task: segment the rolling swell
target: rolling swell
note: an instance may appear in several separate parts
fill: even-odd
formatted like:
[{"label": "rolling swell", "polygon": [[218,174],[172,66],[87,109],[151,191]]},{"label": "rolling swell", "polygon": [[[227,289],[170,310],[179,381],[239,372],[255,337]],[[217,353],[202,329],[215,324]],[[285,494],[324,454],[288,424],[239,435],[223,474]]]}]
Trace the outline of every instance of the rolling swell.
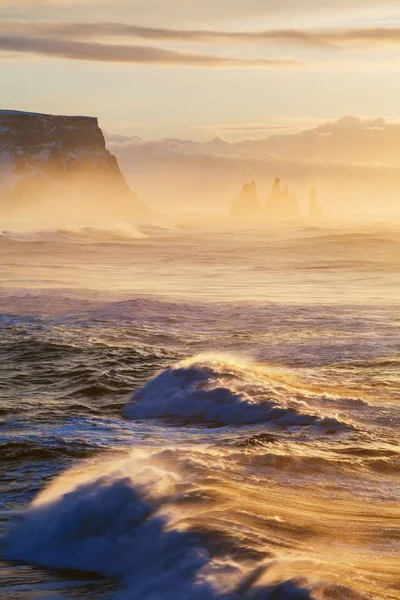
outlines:
[{"label": "rolling swell", "polygon": [[[173,469],[165,462],[171,452],[164,451],[152,453],[135,451],[129,456],[119,460],[103,460],[99,463],[86,463],[80,468],[65,473],[42,492],[4,539],[6,558],[50,567],[90,572],[117,579],[121,588],[113,597],[117,600],[148,600],[159,597],[168,600],[322,600],[329,598],[361,599],[366,597],[343,585],[316,583],[303,576],[287,576],[301,566],[301,559],[287,563],[279,556],[242,562],[243,542],[232,537],[227,545],[216,525],[212,534],[213,544],[208,547],[200,513],[197,526],[188,517],[195,506],[200,512],[218,496],[217,490],[206,489],[189,459],[180,458]],[[189,524],[184,526],[184,515]]]},{"label": "rolling swell", "polygon": [[5,241],[21,243],[77,243],[81,242],[96,243],[108,242],[115,243],[119,241],[127,243],[130,240],[146,238],[148,236],[132,225],[121,223],[114,226],[106,227],[78,226],[67,229],[55,229],[24,231],[3,230],[0,234],[0,241]]},{"label": "rolling swell", "polygon": [[17,463],[20,461],[34,461],[55,460],[59,461],[64,459],[77,458],[81,459],[93,453],[94,449],[89,449],[85,443],[76,443],[72,444],[62,443],[62,439],[57,443],[49,444],[45,445],[28,440],[29,441],[25,441],[10,441],[0,444],[0,455],[1,453],[0,465],[12,463]]},{"label": "rolling swell", "polygon": [[[7,556],[30,563],[93,571],[113,579],[112,599],[143,600],[249,600],[317,600],[393,599],[398,597],[398,522],[397,349],[396,315],[397,249],[377,231],[342,240],[330,230],[308,233],[333,236],[323,241],[292,232],[233,235],[219,232],[162,236],[161,232],[141,243],[86,238],[58,232],[48,243],[38,238],[32,244],[0,239],[4,264],[0,278],[32,287],[5,290],[1,300],[0,374],[2,431],[5,435],[4,462],[0,464],[2,484],[0,510],[18,512],[63,469],[86,457],[75,473],[69,471],[42,494],[5,538]],[[28,566],[3,562],[0,567],[23,587]],[[197,355],[214,349],[240,356],[243,351],[266,366],[218,355]],[[45,586],[54,572],[35,569]],[[121,411],[134,393],[128,409],[134,418],[121,420]],[[38,589],[19,592],[10,588],[10,594],[45,595]],[[125,465],[114,460],[123,453],[130,457]],[[91,597],[83,589],[71,597]],[[84,292],[100,283],[106,289]],[[51,262],[51,271],[41,268]]]},{"label": "rolling swell", "polygon": [[[106,404],[116,412],[120,410],[127,395],[146,380],[162,362],[175,358],[175,353],[141,342],[141,330],[129,328],[129,338],[122,341],[120,331],[114,336],[109,330],[108,337],[93,334],[98,331],[94,327],[82,326],[76,321],[73,327],[63,323],[49,324],[38,319],[24,319],[10,318],[0,321],[0,351],[2,358],[0,362],[0,387],[4,400],[14,401],[13,411],[17,413],[28,413],[34,408],[37,416],[42,404],[47,413],[62,413],[66,411],[95,414]],[[9,412],[3,401],[0,411]],[[25,401],[18,401],[22,395]]]},{"label": "rolling swell", "polygon": [[[158,595],[167,600],[317,600],[374,598],[350,589],[348,576],[341,581],[325,583],[325,571],[318,561],[324,555],[323,546],[313,547],[312,539],[337,539],[340,545],[350,542],[334,524],[343,517],[351,524],[356,508],[345,505],[330,508],[309,495],[303,505],[291,487],[305,483],[310,486],[323,481],[328,494],[337,493],[346,474],[350,489],[355,480],[342,467],[341,456],[336,463],[317,456],[298,455],[292,432],[303,431],[311,453],[327,452],[325,447],[320,448],[321,436],[336,443],[347,436],[326,436],[325,433],[354,433],[353,426],[329,414],[328,397],[318,407],[318,397],[306,389],[301,392],[287,369],[274,369],[216,354],[196,356],[168,367],[138,390],[125,409],[133,419],[172,419],[178,427],[162,428],[163,449],[151,452],[148,447],[138,448],[138,436],[123,441],[131,446],[134,438],[136,448],[126,463],[100,459],[99,465],[83,464],[78,473],[68,472],[42,494],[5,538],[6,558],[50,567],[94,572],[117,580],[120,588],[114,597],[119,600],[151,600]],[[140,353],[103,342],[97,346],[91,341],[82,353],[80,343],[68,344],[67,361],[62,349],[52,367],[57,382],[57,364],[70,382],[70,390],[83,384],[90,371],[98,374],[118,360],[122,369],[129,368],[130,356],[137,364]],[[203,444],[188,443],[190,428],[181,427],[182,423],[230,426],[222,434],[228,442],[218,447],[206,429],[202,439],[212,446],[208,452],[201,450]],[[377,518],[364,513],[362,521],[368,524],[360,534],[369,540],[369,524]],[[279,439],[288,437],[290,443],[285,456],[279,447]],[[69,457],[61,448],[58,459],[63,466]],[[90,400],[99,410],[102,398],[95,395]],[[45,343],[42,349],[50,360],[52,348]],[[236,433],[249,443],[234,443]],[[350,462],[357,452],[349,446]],[[252,440],[256,427],[263,431]],[[176,443],[168,447],[169,434]],[[43,456],[44,460],[57,460],[54,456]],[[99,438],[99,428],[90,433]],[[307,556],[307,567],[303,565],[303,556]],[[376,453],[366,457],[377,459]]]},{"label": "rolling swell", "polygon": [[311,413],[305,398],[299,400],[299,393],[286,384],[270,375],[266,369],[239,362],[229,358],[216,355],[201,355],[183,361],[163,371],[134,394],[131,403],[125,406],[123,413],[125,417],[133,419],[144,419],[165,418],[180,419],[190,423],[200,423],[226,425],[243,425],[255,423],[267,423],[272,426],[288,428],[295,427],[317,426],[330,433],[351,428],[352,427],[333,416]]},{"label": "rolling swell", "polygon": [[398,237],[394,232],[376,231],[357,232],[353,231],[336,233],[333,233],[328,230],[322,235],[319,230],[313,231],[308,230],[308,233],[313,233],[316,235],[311,235],[304,238],[306,242],[310,241],[313,243],[323,246],[324,248],[331,245],[348,246],[364,246],[368,247],[373,246],[392,246],[394,249],[399,248]]}]

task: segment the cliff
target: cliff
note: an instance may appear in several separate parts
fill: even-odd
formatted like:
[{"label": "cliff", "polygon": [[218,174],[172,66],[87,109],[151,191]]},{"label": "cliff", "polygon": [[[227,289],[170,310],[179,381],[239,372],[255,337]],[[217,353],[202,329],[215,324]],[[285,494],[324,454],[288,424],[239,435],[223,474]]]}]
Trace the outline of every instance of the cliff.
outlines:
[{"label": "cliff", "polygon": [[96,118],[76,116],[59,116],[11,111],[0,111],[0,214],[7,213],[23,215],[28,211],[32,214],[39,205],[49,218],[77,218],[78,213],[83,220],[95,221],[99,218],[133,222],[151,218],[152,212],[129,188],[120,170],[117,160],[106,148],[105,140]]}]

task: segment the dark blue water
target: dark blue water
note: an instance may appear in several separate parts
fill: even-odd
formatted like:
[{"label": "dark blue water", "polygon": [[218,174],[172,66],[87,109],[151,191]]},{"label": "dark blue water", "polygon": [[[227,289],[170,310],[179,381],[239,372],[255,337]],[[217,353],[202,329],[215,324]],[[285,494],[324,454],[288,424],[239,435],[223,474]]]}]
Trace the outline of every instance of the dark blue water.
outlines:
[{"label": "dark blue water", "polygon": [[128,239],[88,231],[4,235],[1,239],[0,356],[1,527],[3,531],[0,598],[101,598],[147,600],[213,599],[394,599],[399,597],[399,366],[399,230],[382,226],[343,230],[297,229],[269,231],[151,230],[146,238]]}]

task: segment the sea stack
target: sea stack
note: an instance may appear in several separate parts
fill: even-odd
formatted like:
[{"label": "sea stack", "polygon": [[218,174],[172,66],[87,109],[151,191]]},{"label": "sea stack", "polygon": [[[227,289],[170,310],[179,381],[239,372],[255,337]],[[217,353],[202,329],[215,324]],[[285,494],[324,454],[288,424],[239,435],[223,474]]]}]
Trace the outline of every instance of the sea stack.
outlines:
[{"label": "sea stack", "polygon": [[299,221],[300,219],[300,208],[297,196],[293,191],[290,195],[289,204],[289,209],[291,217],[293,221]]},{"label": "sea stack", "polygon": [[0,212],[22,217],[28,213],[34,214],[36,208],[46,214],[50,220],[54,217],[68,219],[69,215],[78,211],[83,220],[92,221],[99,214],[115,221],[136,222],[150,219],[153,213],[129,188],[114,156],[107,150],[104,137],[96,118],[80,116],[60,116],[4,110],[0,112]]},{"label": "sea stack", "polygon": [[236,219],[241,220],[253,220],[260,217],[261,211],[261,205],[259,200],[256,183],[254,180],[249,183],[244,185],[240,194],[232,204],[231,211],[231,216]]},{"label": "sea stack", "polygon": [[265,212],[267,221],[272,222],[293,222],[299,220],[299,206],[295,195],[291,193],[288,185],[286,185],[282,191],[280,178],[275,178],[268,198],[265,205]]},{"label": "sea stack", "polygon": [[272,186],[270,197],[271,200],[279,201],[280,200],[281,192],[280,185],[281,183],[280,178],[275,178],[275,179]]},{"label": "sea stack", "polygon": [[309,221],[315,222],[323,220],[323,213],[318,200],[318,195],[316,190],[313,186],[310,191],[309,210]]}]

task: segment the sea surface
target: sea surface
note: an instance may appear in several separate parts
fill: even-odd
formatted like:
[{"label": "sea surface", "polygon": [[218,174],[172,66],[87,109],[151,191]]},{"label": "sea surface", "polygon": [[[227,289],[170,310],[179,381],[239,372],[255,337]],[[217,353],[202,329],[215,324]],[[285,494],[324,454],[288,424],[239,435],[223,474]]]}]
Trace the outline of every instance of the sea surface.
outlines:
[{"label": "sea surface", "polygon": [[400,596],[400,225],[371,224],[367,225],[246,230],[189,225],[175,228],[149,227],[138,232],[117,228],[102,231],[91,228],[23,233],[5,231],[0,236],[0,598],[10,600],[312,600],[398,600]]}]

